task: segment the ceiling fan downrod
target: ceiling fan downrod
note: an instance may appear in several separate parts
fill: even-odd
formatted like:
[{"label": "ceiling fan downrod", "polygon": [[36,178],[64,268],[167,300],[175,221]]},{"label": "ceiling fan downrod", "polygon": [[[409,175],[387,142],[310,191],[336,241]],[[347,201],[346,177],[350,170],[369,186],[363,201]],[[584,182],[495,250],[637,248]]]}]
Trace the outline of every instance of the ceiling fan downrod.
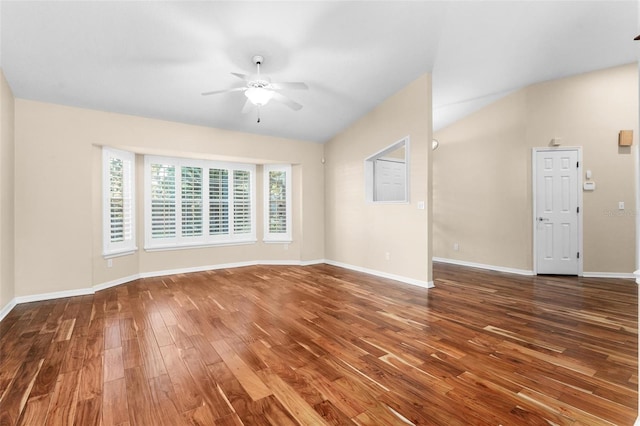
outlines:
[{"label": "ceiling fan downrod", "polygon": [[259,55],[255,55],[252,59],[254,64],[257,66],[257,75],[259,78],[260,74],[260,66],[264,59],[263,56]]},{"label": "ceiling fan downrod", "polygon": [[[263,56],[259,55],[255,55],[252,59],[257,68],[257,80],[260,81],[260,66],[264,59]],[[260,106],[258,103],[257,108],[257,123],[261,123],[260,114]]]}]

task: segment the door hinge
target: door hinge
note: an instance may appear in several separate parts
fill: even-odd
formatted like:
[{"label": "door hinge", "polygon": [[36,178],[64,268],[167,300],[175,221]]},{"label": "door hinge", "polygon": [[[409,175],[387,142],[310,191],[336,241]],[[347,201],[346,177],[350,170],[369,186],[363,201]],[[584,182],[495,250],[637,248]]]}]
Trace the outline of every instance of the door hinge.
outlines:
[{"label": "door hinge", "polygon": [[579,213],[580,212],[579,205],[577,208],[577,213]]},{"label": "door hinge", "polygon": [[580,253],[578,251],[577,253],[577,259],[581,258],[580,257]]},{"label": "door hinge", "polygon": [[579,168],[579,160],[576,164],[576,167]]}]

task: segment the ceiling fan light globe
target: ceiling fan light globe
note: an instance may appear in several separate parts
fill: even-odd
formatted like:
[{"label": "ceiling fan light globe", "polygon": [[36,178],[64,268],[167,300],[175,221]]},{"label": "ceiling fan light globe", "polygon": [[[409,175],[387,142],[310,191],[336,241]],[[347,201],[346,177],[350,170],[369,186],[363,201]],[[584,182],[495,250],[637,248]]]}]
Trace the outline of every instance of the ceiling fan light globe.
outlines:
[{"label": "ceiling fan light globe", "polygon": [[274,91],[266,89],[257,87],[253,87],[245,90],[245,95],[249,100],[253,104],[257,106],[263,106],[267,104],[274,96]]}]

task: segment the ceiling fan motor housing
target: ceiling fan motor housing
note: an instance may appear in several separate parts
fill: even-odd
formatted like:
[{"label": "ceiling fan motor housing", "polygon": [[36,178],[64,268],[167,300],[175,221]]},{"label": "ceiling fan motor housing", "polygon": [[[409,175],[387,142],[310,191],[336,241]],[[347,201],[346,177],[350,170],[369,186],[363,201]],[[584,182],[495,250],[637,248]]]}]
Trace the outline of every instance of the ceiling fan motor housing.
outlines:
[{"label": "ceiling fan motor housing", "polygon": [[260,79],[252,80],[248,82],[247,81],[247,86],[251,88],[258,88],[265,89],[269,88],[271,82],[261,77]]}]

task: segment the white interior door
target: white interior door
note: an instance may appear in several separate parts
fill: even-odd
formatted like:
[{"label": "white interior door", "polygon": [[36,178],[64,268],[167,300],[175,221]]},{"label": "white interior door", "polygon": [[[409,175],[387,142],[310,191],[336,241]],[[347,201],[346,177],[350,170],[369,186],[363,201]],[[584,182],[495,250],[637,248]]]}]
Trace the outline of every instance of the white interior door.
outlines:
[{"label": "white interior door", "polygon": [[405,184],[406,168],[405,163],[397,160],[376,159],[374,169],[374,180],[375,190],[374,201],[397,201],[406,199],[405,190]]},{"label": "white interior door", "polygon": [[541,274],[555,274],[578,275],[579,271],[579,240],[580,236],[579,221],[579,167],[578,149],[573,150],[561,150],[535,151],[534,164],[535,169],[534,192],[535,201],[534,232],[536,255],[536,273]]}]

